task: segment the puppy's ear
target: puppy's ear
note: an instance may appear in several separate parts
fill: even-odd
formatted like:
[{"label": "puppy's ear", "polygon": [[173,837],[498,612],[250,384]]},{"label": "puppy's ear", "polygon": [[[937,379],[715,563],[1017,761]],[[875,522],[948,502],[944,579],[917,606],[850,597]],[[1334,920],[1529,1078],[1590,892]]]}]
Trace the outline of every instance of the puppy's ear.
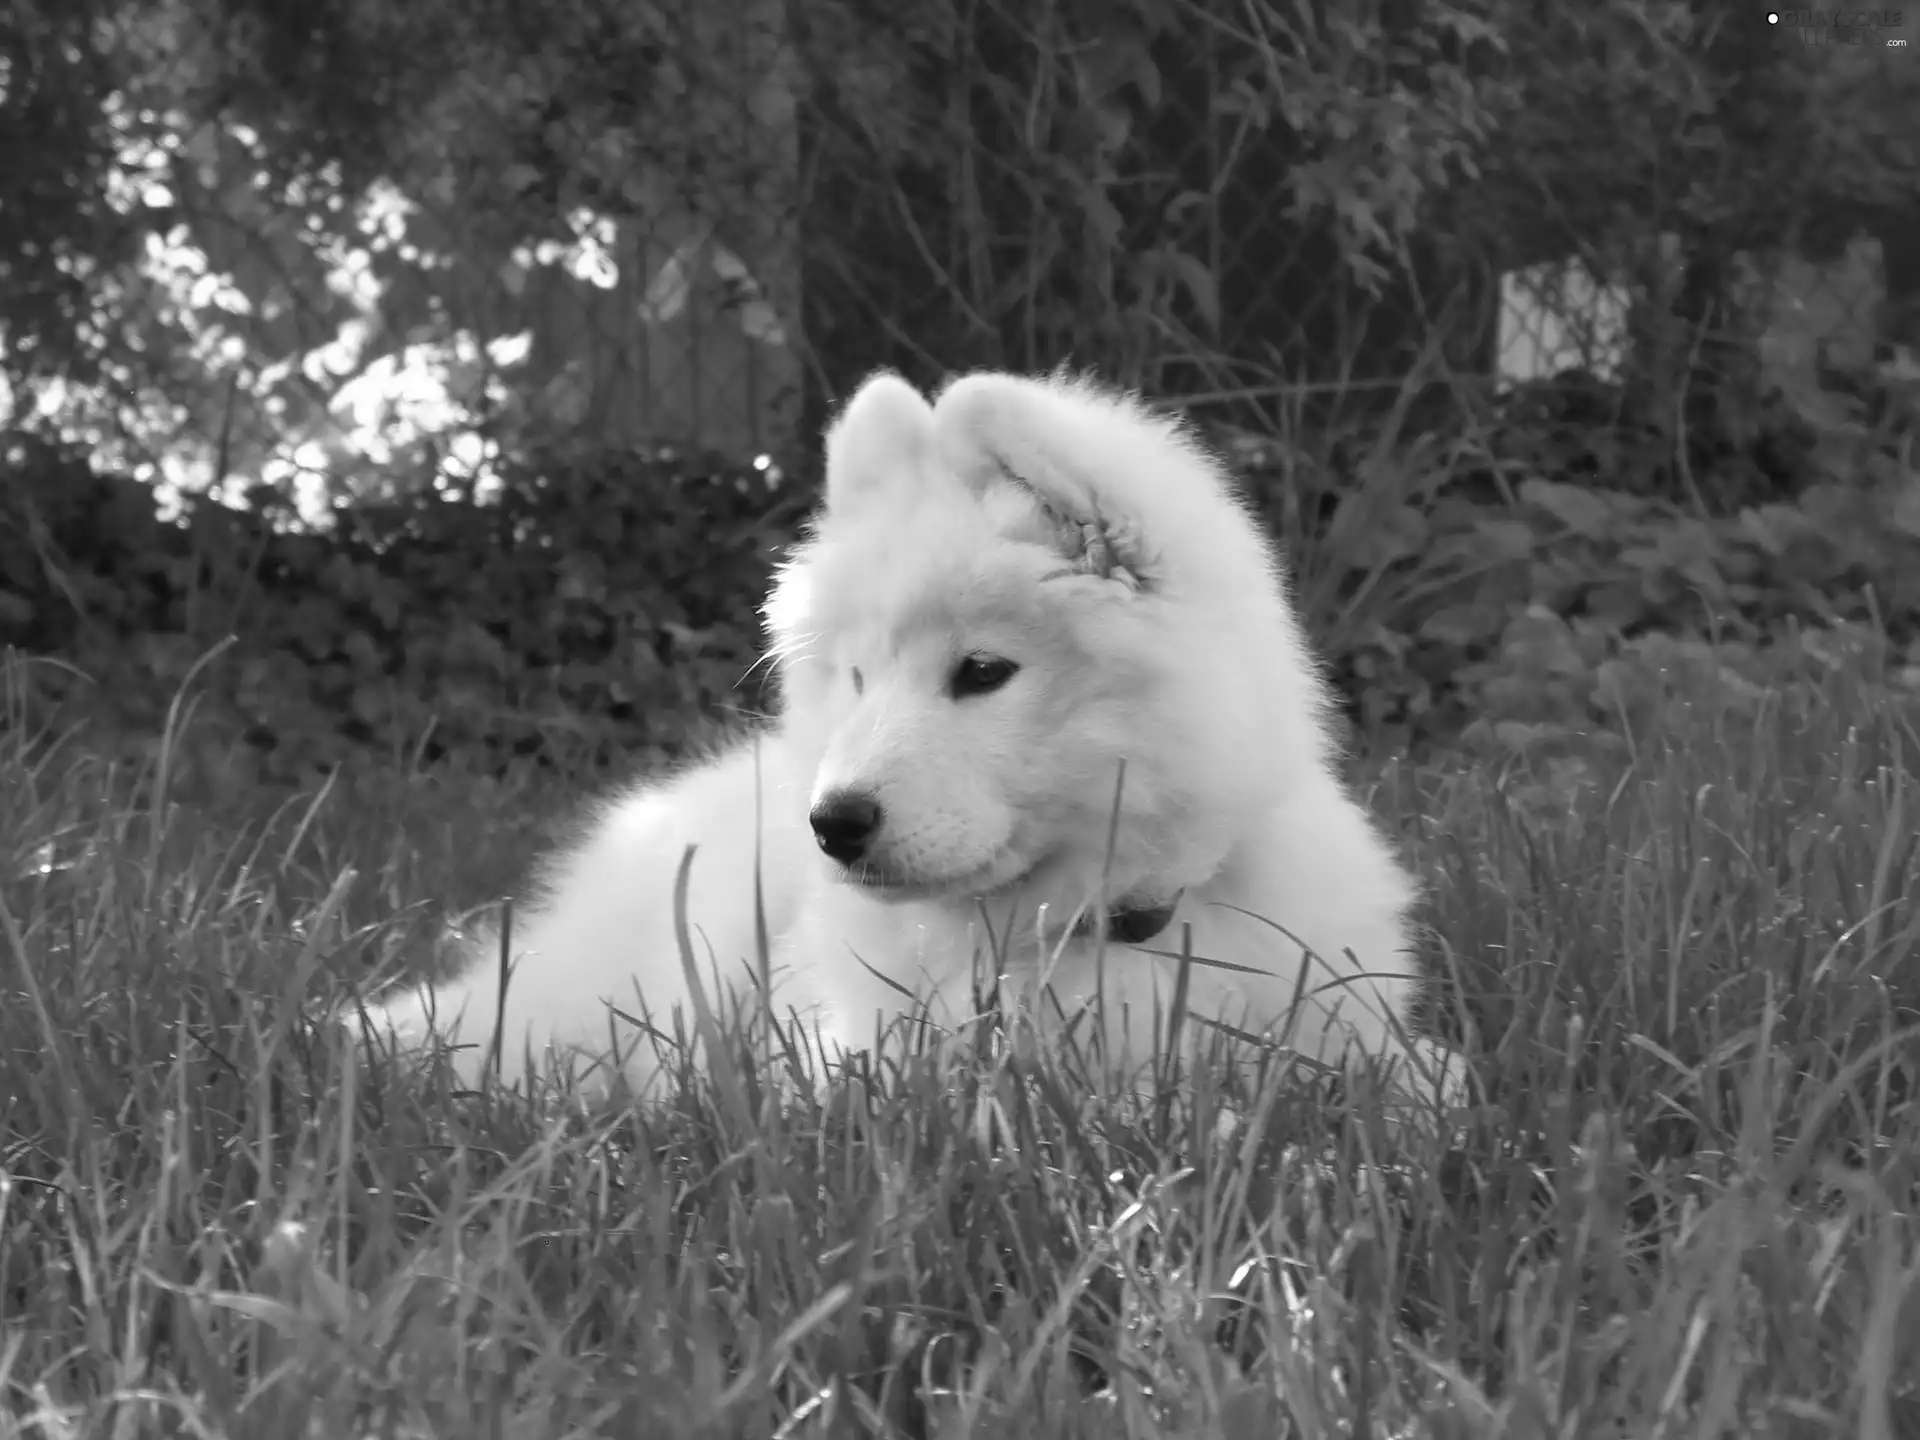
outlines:
[{"label": "puppy's ear", "polygon": [[934,442],[940,461],[978,494],[996,486],[1012,486],[1027,493],[1035,503],[1052,544],[1072,572],[1114,580],[1134,589],[1145,589],[1156,565],[1134,517],[1101,499],[1100,468],[1139,463],[1137,457],[1113,452],[1126,449],[1129,413],[1110,397],[1064,379],[1041,380],[1001,373],[980,372],[957,379],[941,393],[933,413]]},{"label": "puppy's ear", "polygon": [[825,439],[825,499],[829,512],[843,513],[868,501],[875,493],[910,480],[925,463],[931,452],[933,410],[924,396],[899,375],[881,370],[867,379],[847,402],[828,429]]}]

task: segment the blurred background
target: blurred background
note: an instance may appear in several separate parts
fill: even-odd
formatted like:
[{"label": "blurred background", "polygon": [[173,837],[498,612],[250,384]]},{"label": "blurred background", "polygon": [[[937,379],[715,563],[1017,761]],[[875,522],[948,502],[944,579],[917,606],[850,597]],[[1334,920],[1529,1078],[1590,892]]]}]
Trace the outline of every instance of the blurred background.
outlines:
[{"label": "blurred background", "polygon": [[1732,2],[1544,7],[1517,0],[546,0],[14,0],[0,32],[0,644],[77,665],[22,681],[21,714],[79,710],[147,730],[191,672],[239,783],[308,774],[358,754],[602,766],[674,751],[697,722],[762,702],[743,689],[766,570],[805,511],[821,417],[870,368],[889,364],[922,384],[969,367],[1084,365],[1190,411],[1234,460],[1300,569],[1300,590],[1364,732],[1401,747],[1457,741],[1473,722],[1576,727],[1624,704],[1618,660],[1701,637],[1764,649],[1789,625],[1856,626],[1900,674],[1920,611],[1920,507],[1909,442],[1920,312],[1920,67],[1901,12],[1857,12],[1852,30]]}]

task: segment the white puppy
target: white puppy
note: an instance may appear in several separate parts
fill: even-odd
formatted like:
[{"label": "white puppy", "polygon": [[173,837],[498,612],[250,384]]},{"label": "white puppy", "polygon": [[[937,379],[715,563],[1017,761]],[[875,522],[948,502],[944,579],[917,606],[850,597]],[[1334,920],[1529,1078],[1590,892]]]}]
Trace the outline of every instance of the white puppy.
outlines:
[{"label": "white puppy", "polygon": [[974,1013],[976,958],[991,949],[1003,963],[1002,1000],[1028,996],[1043,979],[1067,1013],[1102,993],[1109,1063],[1145,1061],[1188,952],[1186,1011],[1256,1032],[1287,1023],[1289,1043],[1310,1056],[1395,1052],[1411,983],[1407,915],[1416,887],[1338,777],[1325,688],[1294,617],[1275,555],[1217,464],[1178,423],[1088,381],[981,373],[955,380],[932,403],[897,376],[878,374],[857,392],[827,434],[825,502],[810,539],[782,570],[765,610],[785,703],[778,724],[673,779],[637,789],[603,807],[581,843],[557,857],[515,931],[516,968],[500,1011],[493,937],[483,937],[461,977],[403,995],[375,1018],[410,1043],[425,1038],[430,1014],[477,1077],[503,1014],[503,1074],[550,1047],[604,1054],[616,1038],[634,1078],[645,1080],[656,1054],[607,1004],[665,1027],[690,990],[675,938],[672,891],[685,847],[695,845],[687,908],[703,975],[740,984],[753,972],[757,861],[778,1012],[797,1012],[831,1046],[862,1047],[914,997],[949,1024]]}]

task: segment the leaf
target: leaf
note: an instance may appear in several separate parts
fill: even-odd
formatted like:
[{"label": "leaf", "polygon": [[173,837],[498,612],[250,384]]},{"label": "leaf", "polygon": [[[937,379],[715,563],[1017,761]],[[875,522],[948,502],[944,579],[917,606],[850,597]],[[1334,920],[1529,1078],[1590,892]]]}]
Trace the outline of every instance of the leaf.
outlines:
[{"label": "leaf", "polygon": [[1474,529],[1478,550],[1484,560],[1493,561],[1527,559],[1533,555],[1538,540],[1535,531],[1523,521],[1501,518],[1475,520]]},{"label": "leaf", "polygon": [[1587,597],[1587,615],[1611,634],[1619,634],[1637,625],[1649,612],[1650,602],[1639,584],[1623,580],[1610,580],[1592,588]]},{"label": "leaf", "polygon": [[1504,618],[1498,607],[1482,603],[1463,603],[1443,607],[1429,615],[1420,625],[1418,633],[1423,639],[1465,647],[1492,638],[1500,632]]},{"label": "leaf", "polygon": [[511,195],[525,195],[541,185],[542,177],[538,168],[526,162],[516,162],[506,166],[501,173],[501,184]]},{"label": "leaf", "polygon": [[1219,296],[1215,278],[1209,269],[1196,257],[1182,250],[1169,247],[1162,254],[1180,285],[1184,289],[1207,329],[1216,329],[1219,323]]},{"label": "leaf", "polygon": [[1506,627],[1502,637],[1502,647],[1509,660],[1522,672],[1536,675],[1545,674],[1577,675],[1586,672],[1587,666],[1570,628],[1562,618],[1540,607],[1531,607],[1527,612],[1513,619]]},{"label": "leaf", "polygon": [[24,635],[33,622],[35,614],[35,607],[23,597],[0,591],[0,632]]},{"label": "leaf", "polygon": [[1535,477],[1522,482],[1518,494],[1524,503],[1542,509],[1576,533],[1591,538],[1599,538],[1607,534],[1615,514],[1606,496],[1568,483],[1550,481]]},{"label": "leaf", "polygon": [[691,296],[693,285],[684,246],[668,256],[649,283],[637,309],[642,319],[655,324],[663,324],[678,318],[686,309]]},{"label": "leaf", "polygon": [[1909,473],[1898,482],[1889,507],[1889,520],[1893,527],[1909,537],[1920,538],[1920,474]]},{"label": "leaf", "polygon": [[1125,223],[1117,207],[1103,188],[1090,181],[1081,184],[1075,197],[1082,211],[1082,219],[1091,237],[1104,247],[1110,248],[1118,245],[1124,235]]},{"label": "leaf", "polygon": [[[1360,531],[1351,544],[1348,560],[1350,567],[1366,574],[1382,570],[1396,562],[1419,555],[1425,550],[1429,534],[1426,518],[1411,505],[1392,506],[1378,514]],[[1359,497],[1349,497],[1342,501],[1342,507],[1356,502]]]}]

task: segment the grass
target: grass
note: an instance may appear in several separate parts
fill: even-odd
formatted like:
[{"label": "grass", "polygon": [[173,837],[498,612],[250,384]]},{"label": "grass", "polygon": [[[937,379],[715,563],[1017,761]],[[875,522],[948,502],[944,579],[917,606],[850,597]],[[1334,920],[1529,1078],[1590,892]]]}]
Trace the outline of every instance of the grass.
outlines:
[{"label": "grass", "polygon": [[1643,733],[1568,756],[1390,770],[1378,790],[1432,884],[1438,1023],[1469,1040],[1481,1101],[1442,1133],[1390,1129],[1363,1084],[1345,1097],[1271,1067],[1247,1081],[1204,1068],[1154,1103],[1092,1095],[1063,1055],[889,1044],[862,1073],[775,1093],[752,1047],[734,1047],[720,1088],[698,1082],[647,1110],[449,1093],[444,1078],[362,1061],[318,1016],[354,982],[430,948],[443,899],[478,900],[531,844],[520,795],[419,775],[368,776],[258,817],[191,804],[179,733],[145,759],[112,765],[71,738],[0,729],[0,1436],[252,1436],[1035,1437],[1896,1436],[1920,1434],[1916,1070],[1920,897],[1915,715],[1853,672],[1762,694],[1674,700]]}]

